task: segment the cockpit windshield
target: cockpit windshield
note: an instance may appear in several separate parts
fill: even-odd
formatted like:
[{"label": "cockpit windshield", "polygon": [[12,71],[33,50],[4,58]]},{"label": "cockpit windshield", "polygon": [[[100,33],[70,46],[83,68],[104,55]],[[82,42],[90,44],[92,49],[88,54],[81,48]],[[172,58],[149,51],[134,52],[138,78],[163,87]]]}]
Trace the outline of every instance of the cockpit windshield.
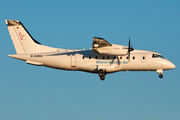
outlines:
[{"label": "cockpit windshield", "polygon": [[152,57],[153,58],[161,58],[165,59],[166,58],[161,55],[157,54],[153,54]]}]

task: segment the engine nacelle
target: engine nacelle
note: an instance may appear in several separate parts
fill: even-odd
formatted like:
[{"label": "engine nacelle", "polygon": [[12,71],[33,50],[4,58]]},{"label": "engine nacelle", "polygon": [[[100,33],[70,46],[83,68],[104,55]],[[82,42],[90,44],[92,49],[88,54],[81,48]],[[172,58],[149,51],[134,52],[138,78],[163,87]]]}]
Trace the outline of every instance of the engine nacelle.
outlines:
[{"label": "engine nacelle", "polygon": [[93,50],[94,50],[101,54],[117,55],[122,55],[123,56],[128,54],[128,49],[127,48],[129,47],[119,45],[111,44],[113,46],[99,47],[100,48],[96,47],[98,48],[94,47]]},{"label": "engine nacelle", "polygon": [[126,55],[128,54],[128,48],[129,47],[120,45],[112,44],[111,44],[103,38],[93,37],[93,42],[92,46],[93,50],[94,50],[101,54],[117,55],[123,55],[121,56]]}]

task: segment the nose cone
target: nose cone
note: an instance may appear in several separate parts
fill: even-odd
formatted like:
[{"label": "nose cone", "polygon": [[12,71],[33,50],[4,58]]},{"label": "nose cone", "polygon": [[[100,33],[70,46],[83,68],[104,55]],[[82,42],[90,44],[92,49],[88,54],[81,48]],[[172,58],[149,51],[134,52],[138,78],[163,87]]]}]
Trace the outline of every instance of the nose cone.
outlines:
[{"label": "nose cone", "polygon": [[174,69],[176,66],[172,63],[170,63],[169,66],[170,69]]},{"label": "nose cone", "polygon": [[176,67],[173,63],[166,59],[161,60],[163,59],[159,60],[161,61],[161,66],[163,66],[163,68],[168,70],[169,69],[174,69]]}]

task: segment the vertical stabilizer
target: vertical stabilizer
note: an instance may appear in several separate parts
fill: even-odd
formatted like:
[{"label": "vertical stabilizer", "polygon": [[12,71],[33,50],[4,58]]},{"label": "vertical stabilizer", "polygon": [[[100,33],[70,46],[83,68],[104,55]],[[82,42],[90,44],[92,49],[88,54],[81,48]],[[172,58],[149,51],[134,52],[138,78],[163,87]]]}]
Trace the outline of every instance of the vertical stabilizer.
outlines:
[{"label": "vertical stabilizer", "polygon": [[18,54],[32,53],[43,52],[51,52],[55,51],[55,48],[53,48],[41,45],[41,44],[34,39],[32,37],[20,21],[14,20],[5,20],[10,34],[12,40],[17,53]]},{"label": "vertical stabilizer", "polygon": [[25,28],[20,21],[12,20],[5,20],[10,34],[12,40],[17,53],[18,54],[27,53],[31,53],[36,52],[36,51],[38,48],[40,43],[39,43],[33,39],[26,29]]}]

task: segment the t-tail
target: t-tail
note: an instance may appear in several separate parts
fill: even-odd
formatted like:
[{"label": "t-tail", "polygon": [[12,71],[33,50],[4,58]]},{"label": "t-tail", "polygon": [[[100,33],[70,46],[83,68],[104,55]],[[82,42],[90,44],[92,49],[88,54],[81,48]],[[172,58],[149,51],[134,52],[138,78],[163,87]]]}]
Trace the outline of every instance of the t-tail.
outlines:
[{"label": "t-tail", "polygon": [[14,20],[5,20],[10,34],[12,40],[17,54],[24,54],[33,53],[50,52],[54,52],[58,49],[54,48],[53,48],[41,45],[41,44],[34,39],[33,38],[26,29],[20,21]]}]

